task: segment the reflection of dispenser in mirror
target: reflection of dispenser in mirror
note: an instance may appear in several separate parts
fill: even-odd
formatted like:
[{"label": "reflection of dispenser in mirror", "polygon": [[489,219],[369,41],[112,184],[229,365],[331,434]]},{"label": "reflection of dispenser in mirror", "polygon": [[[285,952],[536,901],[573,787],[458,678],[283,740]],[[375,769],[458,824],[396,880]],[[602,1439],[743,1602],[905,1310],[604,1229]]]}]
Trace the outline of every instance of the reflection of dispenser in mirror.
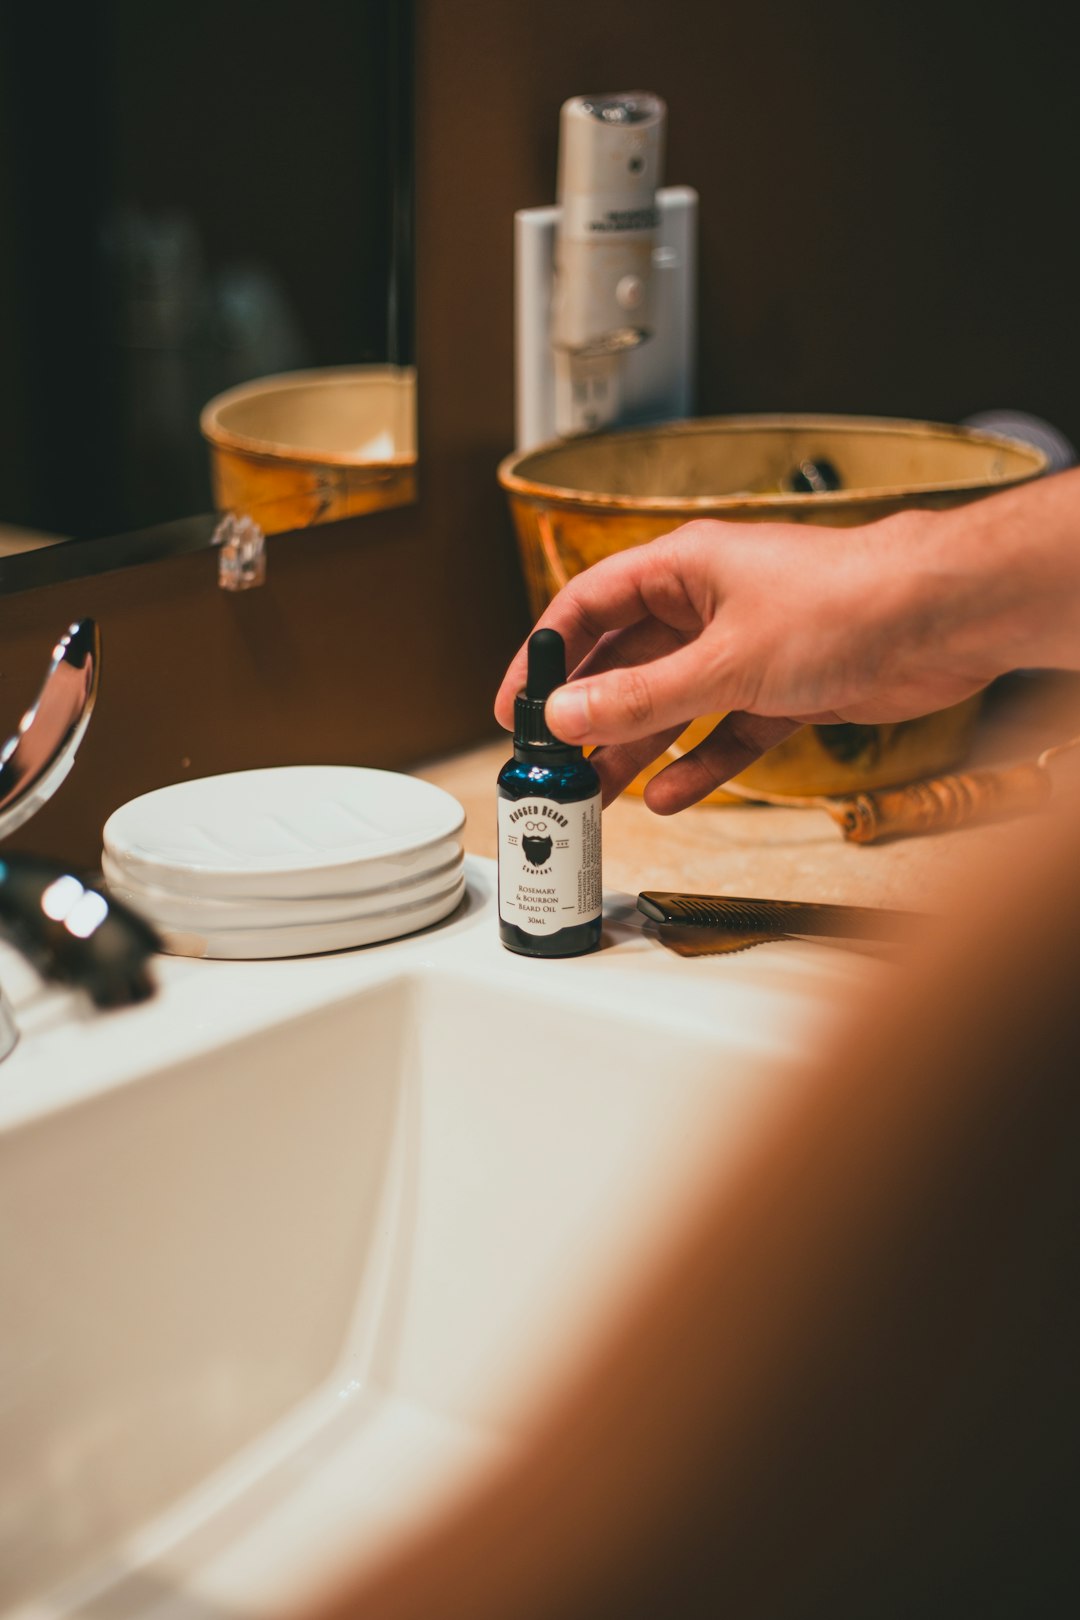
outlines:
[{"label": "reflection of dispenser in mirror", "polygon": [[618,424],[669,419],[690,413],[693,387],[693,330],[696,193],[685,187],[660,189],[666,115],[665,103],[648,91],[571,98],[561,111],[557,207],[520,211],[516,217],[517,440],[520,447]]}]

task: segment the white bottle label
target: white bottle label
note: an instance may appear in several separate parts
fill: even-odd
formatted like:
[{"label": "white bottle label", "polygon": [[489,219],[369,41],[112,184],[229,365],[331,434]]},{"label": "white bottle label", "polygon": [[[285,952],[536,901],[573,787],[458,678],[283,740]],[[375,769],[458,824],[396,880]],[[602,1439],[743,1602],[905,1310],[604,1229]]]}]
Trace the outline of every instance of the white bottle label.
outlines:
[{"label": "white bottle label", "polygon": [[597,796],[565,805],[543,797],[498,800],[499,918],[531,934],[548,934],[595,919],[602,911],[601,824],[601,797]]}]

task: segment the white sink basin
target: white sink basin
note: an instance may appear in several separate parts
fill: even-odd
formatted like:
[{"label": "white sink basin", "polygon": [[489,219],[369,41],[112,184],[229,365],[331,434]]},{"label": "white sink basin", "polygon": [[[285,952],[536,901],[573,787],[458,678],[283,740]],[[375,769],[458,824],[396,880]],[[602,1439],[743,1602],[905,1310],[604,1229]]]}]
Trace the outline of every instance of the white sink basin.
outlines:
[{"label": "white sink basin", "polygon": [[144,1007],[86,1022],[58,1013],[27,1035],[0,1075],[0,1610],[46,1616],[93,1604],[95,1617],[215,1605],[269,1611],[310,1589],[342,1558],[376,1554],[474,1471],[498,1460],[538,1398],[574,1356],[670,1226],[682,1192],[707,1155],[717,1177],[798,1080],[799,1061],[849,994],[881,965],[800,944],[687,963],[664,952],[629,916],[611,926],[611,948],[572,963],[531,962],[502,952],[495,937],[492,866],[472,861],[466,911],[423,937],[335,957],[254,964],[162,962],[163,994]]}]

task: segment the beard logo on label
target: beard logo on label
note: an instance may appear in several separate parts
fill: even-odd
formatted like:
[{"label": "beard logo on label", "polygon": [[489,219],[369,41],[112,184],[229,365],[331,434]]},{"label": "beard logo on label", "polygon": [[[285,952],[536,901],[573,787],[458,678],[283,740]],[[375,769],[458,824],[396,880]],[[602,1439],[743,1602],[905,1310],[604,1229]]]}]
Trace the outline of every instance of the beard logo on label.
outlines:
[{"label": "beard logo on label", "polygon": [[525,835],[522,839],[522,847],[527,860],[533,865],[538,867],[543,865],[551,855],[553,844],[550,836],[541,837]]},{"label": "beard logo on label", "polygon": [[526,821],[523,831],[522,845],[527,861],[536,868],[545,864],[551,855],[553,845],[546,820],[540,819]]}]

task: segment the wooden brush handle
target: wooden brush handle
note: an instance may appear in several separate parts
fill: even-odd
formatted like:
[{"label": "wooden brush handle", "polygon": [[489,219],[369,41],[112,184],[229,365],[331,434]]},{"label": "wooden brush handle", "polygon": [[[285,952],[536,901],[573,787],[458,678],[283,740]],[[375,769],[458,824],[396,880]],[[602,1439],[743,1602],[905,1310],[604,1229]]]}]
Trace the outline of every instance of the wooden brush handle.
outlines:
[{"label": "wooden brush handle", "polygon": [[847,841],[866,844],[887,837],[910,836],[1028,813],[1041,807],[1049,798],[1051,787],[1048,773],[1038,764],[1027,763],[996,771],[985,770],[930,778],[900,789],[861,793],[827,805]]}]

